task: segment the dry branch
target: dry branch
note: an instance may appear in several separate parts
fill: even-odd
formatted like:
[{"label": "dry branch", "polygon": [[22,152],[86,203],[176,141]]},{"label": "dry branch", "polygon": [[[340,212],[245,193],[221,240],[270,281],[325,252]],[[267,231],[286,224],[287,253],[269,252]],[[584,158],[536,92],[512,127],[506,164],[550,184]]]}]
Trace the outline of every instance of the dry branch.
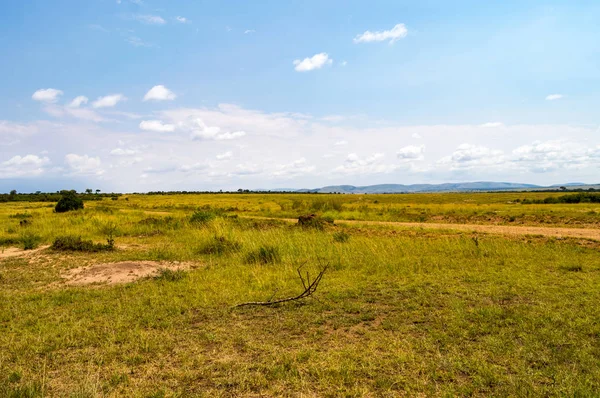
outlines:
[{"label": "dry branch", "polygon": [[310,276],[308,272],[306,274],[306,278],[302,276],[301,270],[303,266],[300,266],[297,270],[300,280],[304,289],[304,291],[296,296],[275,300],[273,300],[274,295],[267,301],[244,302],[239,304],[234,307],[235,308],[246,306],[268,306],[282,303],[287,302],[300,300],[308,297],[315,293],[317,289],[319,284],[323,277],[328,267],[327,265],[321,270],[314,280],[310,281]]}]

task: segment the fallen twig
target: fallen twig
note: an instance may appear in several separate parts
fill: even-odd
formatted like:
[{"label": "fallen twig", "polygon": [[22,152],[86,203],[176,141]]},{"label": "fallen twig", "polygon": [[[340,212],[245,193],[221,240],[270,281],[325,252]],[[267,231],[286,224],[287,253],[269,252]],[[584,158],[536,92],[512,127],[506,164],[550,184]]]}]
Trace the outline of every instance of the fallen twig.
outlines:
[{"label": "fallen twig", "polygon": [[296,296],[275,300],[273,300],[274,295],[267,301],[258,301],[241,303],[233,307],[236,308],[246,306],[268,306],[282,303],[287,302],[299,300],[306,298],[310,296],[317,290],[318,286],[324,275],[328,267],[327,265],[322,269],[312,282],[307,271],[306,279],[302,276],[301,269],[304,266],[300,266],[297,270],[300,280],[303,286],[304,290],[303,292]]}]

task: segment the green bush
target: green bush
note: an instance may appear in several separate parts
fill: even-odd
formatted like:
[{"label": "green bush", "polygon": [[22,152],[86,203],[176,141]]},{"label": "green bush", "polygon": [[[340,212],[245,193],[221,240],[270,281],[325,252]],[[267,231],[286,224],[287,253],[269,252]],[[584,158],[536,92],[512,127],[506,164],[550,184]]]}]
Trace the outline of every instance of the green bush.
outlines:
[{"label": "green bush", "polygon": [[21,242],[24,250],[32,250],[38,247],[41,241],[42,240],[40,236],[30,232],[23,234],[21,238]]},{"label": "green bush", "polygon": [[62,251],[94,252],[107,251],[114,250],[114,242],[110,241],[107,244],[95,243],[90,240],[82,240],[81,237],[67,236],[57,237],[54,241],[51,247],[53,250]]},{"label": "green bush", "polygon": [[214,236],[213,239],[198,249],[197,253],[200,254],[221,255],[227,253],[236,252],[241,249],[241,244],[238,242],[232,241],[222,236]]},{"label": "green bush", "polygon": [[350,235],[347,233],[343,231],[341,231],[333,234],[333,238],[335,242],[343,243],[348,241],[350,239]]},{"label": "green bush", "polygon": [[57,203],[55,207],[55,212],[60,213],[76,210],[83,209],[84,207],[83,200],[79,197],[77,195],[75,191],[62,191],[62,196]]},{"label": "green bush", "polygon": [[256,250],[251,252],[247,254],[246,261],[249,263],[255,263],[266,264],[278,262],[281,260],[278,247],[270,246],[266,246],[262,246]]},{"label": "green bush", "polygon": [[198,225],[204,225],[208,223],[217,217],[217,215],[214,211],[206,210],[199,210],[192,214],[192,215],[190,219],[190,223]]}]

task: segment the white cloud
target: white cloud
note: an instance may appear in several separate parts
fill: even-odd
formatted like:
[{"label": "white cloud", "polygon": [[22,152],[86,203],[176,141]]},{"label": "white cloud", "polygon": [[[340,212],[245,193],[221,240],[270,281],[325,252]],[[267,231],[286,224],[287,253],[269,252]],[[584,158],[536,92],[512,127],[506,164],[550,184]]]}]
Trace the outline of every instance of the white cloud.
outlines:
[{"label": "white cloud", "polygon": [[344,61],[341,62],[341,66],[345,67],[346,65],[347,67],[348,62],[344,60]]},{"label": "white cloud", "polygon": [[147,101],[152,100],[156,101],[173,100],[176,98],[175,94],[163,85],[156,85],[149,90],[144,96],[143,101]]},{"label": "white cloud", "polygon": [[249,30],[245,30],[244,33],[245,34],[249,34],[257,32],[253,29],[247,29]]},{"label": "white cloud", "polygon": [[531,144],[518,147],[512,152],[513,156],[512,160],[517,167],[530,171],[538,173],[560,170],[567,170],[578,169],[590,166],[597,166],[600,162],[600,147],[590,147],[581,143],[564,140],[551,140],[547,141],[536,141]]},{"label": "white cloud", "polygon": [[348,142],[345,140],[339,140],[341,141],[336,141],[334,144],[334,146],[343,146],[348,145]]},{"label": "white cloud", "polygon": [[323,66],[332,64],[333,60],[329,58],[328,54],[324,52],[315,54],[315,55],[309,58],[305,58],[302,60],[297,59],[293,63],[295,66],[295,70],[299,72],[304,72],[322,68]]},{"label": "white cloud", "polygon": [[190,137],[194,140],[215,140],[219,141],[224,140],[231,140],[235,139],[240,138],[246,135],[245,131],[225,132],[221,132],[221,128],[214,126],[210,126],[205,123],[202,119],[198,118],[192,122],[191,128],[188,125],[187,128],[191,129],[191,134]]},{"label": "white cloud", "polygon": [[51,104],[49,104],[43,108],[44,112],[45,112],[57,118],[72,117],[78,119],[96,122],[101,122],[106,121],[106,119],[94,111],[90,109],[84,108],[80,108],[68,106],[62,106]]},{"label": "white cloud", "polygon": [[288,178],[306,175],[315,171],[316,167],[312,165],[307,165],[307,160],[303,157],[288,164],[277,165],[272,173],[272,177],[288,177]]},{"label": "white cloud", "polygon": [[175,18],[177,22],[182,23],[188,23],[190,22],[187,18],[180,16],[178,16]]},{"label": "white cloud", "polygon": [[228,160],[232,158],[233,157],[233,153],[230,151],[229,151],[219,154],[216,155],[216,159],[219,160]]},{"label": "white cloud", "polygon": [[343,165],[334,168],[333,172],[341,174],[356,175],[389,173],[397,169],[397,165],[386,164],[379,162],[386,156],[382,153],[374,153],[373,155],[363,158],[354,153],[349,153]]},{"label": "white cloud", "polygon": [[49,103],[54,103],[57,101],[59,96],[63,95],[63,91],[57,89],[50,88],[46,89],[39,89],[32,95],[32,99],[38,101]]},{"label": "white cloud", "polygon": [[366,31],[362,34],[358,35],[354,38],[354,43],[358,43],[379,42],[389,40],[390,45],[394,42],[407,36],[408,32],[407,27],[403,24],[396,24],[391,30],[371,32],[372,31]]},{"label": "white cloud", "polygon": [[504,125],[503,123],[499,122],[489,122],[479,125],[480,127],[487,128],[492,128],[503,127]]},{"label": "white cloud", "polygon": [[139,21],[147,24],[158,25],[162,25],[166,23],[166,22],[162,17],[154,15],[135,15],[134,18],[135,19]]},{"label": "white cloud", "polygon": [[8,160],[0,163],[0,178],[10,178],[41,175],[45,171],[44,166],[48,165],[50,162],[49,158],[45,157],[40,157],[36,155],[29,154],[24,156],[15,156]]},{"label": "white cloud", "polygon": [[69,104],[68,106],[72,108],[77,108],[81,106],[83,104],[87,104],[88,100],[88,98],[84,96],[78,96],[72,100]]},{"label": "white cloud", "polygon": [[557,100],[563,98],[563,95],[561,94],[553,94],[546,96],[545,100],[552,101]]},{"label": "white cloud", "polygon": [[264,170],[259,166],[253,163],[245,163],[243,164],[238,164],[235,169],[231,172],[228,174],[233,175],[241,176],[254,175],[261,174]]},{"label": "white cloud", "polygon": [[132,156],[138,154],[139,152],[138,150],[129,148],[115,148],[109,153],[113,156]]},{"label": "white cloud", "polygon": [[65,162],[70,170],[71,174],[76,175],[100,175],[104,173],[104,170],[101,169],[101,161],[99,157],[91,157],[86,154],[82,155],[72,154],[73,153],[65,155]]},{"label": "white cloud", "polygon": [[166,124],[159,120],[145,120],[139,123],[139,128],[146,131],[150,131],[163,133],[168,132],[175,132],[175,125],[171,124]]},{"label": "white cloud", "polygon": [[114,95],[103,96],[105,97],[100,97],[95,101],[92,103],[92,107],[96,108],[113,107],[119,102],[125,100],[126,98],[121,94],[112,94]]},{"label": "white cloud", "polygon": [[423,160],[424,156],[425,146],[423,145],[417,146],[411,145],[401,148],[397,153],[397,158],[401,160],[409,161],[418,160]]},{"label": "white cloud", "polygon": [[411,136],[412,138],[417,139],[421,139],[423,138],[422,135],[416,132],[414,133],[412,133]]},{"label": "white cloud", "polygon": [[468,144],[460,144],[457,148],[452,154],[452,155],[444,157],[438,161],[438,164],[444,166],[449,166],[450,170],[467,169],[489,167],[502,165],[506,160],[503,151],[491,149],[483,146]]}]

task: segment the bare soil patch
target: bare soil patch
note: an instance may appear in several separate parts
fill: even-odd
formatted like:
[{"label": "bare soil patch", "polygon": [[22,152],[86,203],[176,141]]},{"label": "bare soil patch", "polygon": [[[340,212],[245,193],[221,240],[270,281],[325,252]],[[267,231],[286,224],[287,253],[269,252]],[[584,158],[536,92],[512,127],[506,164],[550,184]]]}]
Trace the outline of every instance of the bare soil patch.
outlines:
[{"label": "bare soil patch", "polygon": [[0,260],[14,257],[25,256],[29,256],[39,252],[48,248],[50,246],[46,245],[45,246],[41,246],[35,249],[29,250],[24,250],[20,248],[12,247],[4,248],[0,248]]},{"label": "bare soil patch", "polygon": [[62,277],[64,278],[67,285],[73,285],[77,286],[95,284],[106,284],[111,285],[129,283],[140,279],[157,275],[160,269],[181,270],[193,268],[197,266],[191,263],[171,262],[145,261],[125,261],[119,262],[99,264],[71,269],[63,273]]},{"label": "bare soil patch", "polygon": [[[505,235],[537,235],[549,237],[566,237],[590,239],[600,241],[600,229],[590,228],[545,227],[525,226],[514,226],[486,224],[435,223],[399,222],[356,220],[335,220],[335,224],[358,225],[378,225],[395,226],[407,228],[416,228],[446,230],[454,230],[470,232],[476,232]],[[252,216],[245,216],[245,218],[278,220],[285,221],[292,223],[298,223],[297,219],[275,218]]]}]

